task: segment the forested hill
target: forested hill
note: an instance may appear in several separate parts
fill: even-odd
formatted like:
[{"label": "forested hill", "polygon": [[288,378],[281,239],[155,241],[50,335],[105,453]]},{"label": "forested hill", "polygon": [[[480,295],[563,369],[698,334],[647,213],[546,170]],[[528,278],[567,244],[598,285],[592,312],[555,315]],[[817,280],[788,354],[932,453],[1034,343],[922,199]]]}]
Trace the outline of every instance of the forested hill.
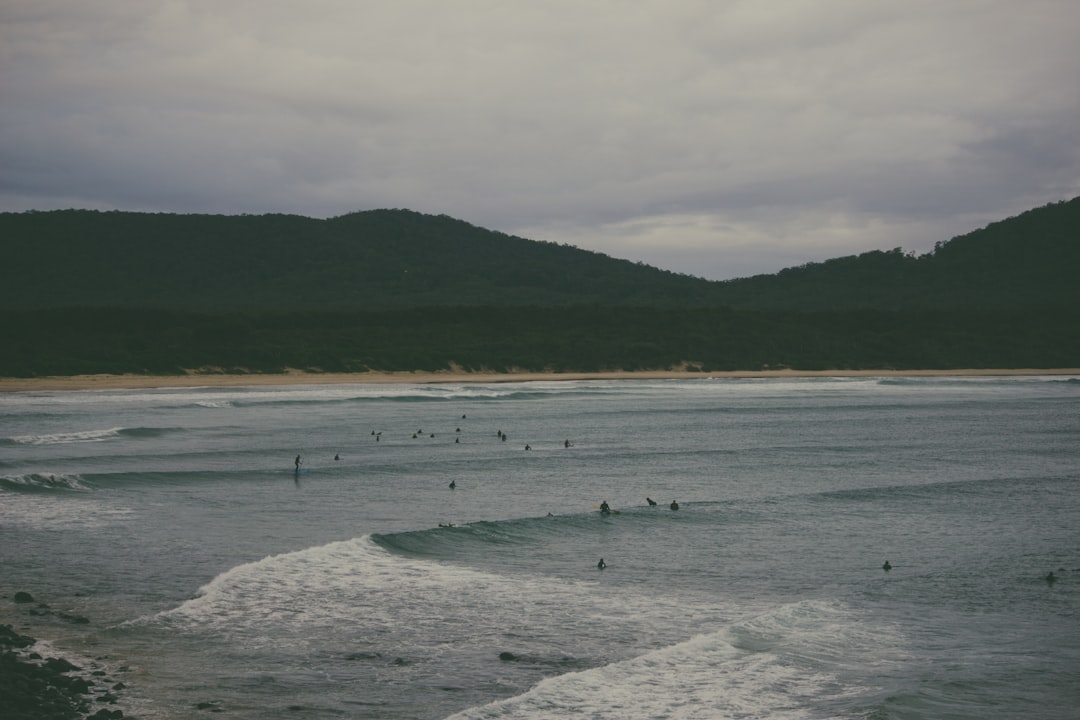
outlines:
[{"label": "forested hill", "polygon": [[1047,205],[947,241],[939,241],[931,253],[917,257],[898,248],[890,251],[874,251],[783,270],[776,274],[724,282],[723,301],[737,307],[810,310],[850,308],[901,309],[960,309],[1080,308],[1080,206],[1080,197],[1068,201]]},{"label": "forested hill", "polygon": [[274,372],[297,367],[311,372],[445,369],[579,372],[687,367],[701,371],[787,369],[1080,368],[1079,199],[1040,208],[944,243],[925,256],[877,251],[730,282],[711,282],[573,248],[508,236],[456,220],[401,210],[378,210],[324,220],[282,215],[246,216],[164,215],[117,212],[65,211],[0,214],[0,321],[5,331],[0,376],[72,375],[85,373]]},{"label": "forested hill", "polygon": [[739,280],[712,282],[564,245],[529,240],[483,229],[453,218],[400,210],[374,210],[323,220],[287,215],[235,216],[153,214],[72,210],[0,214],[0,246],[3,256],[1,308],[128,307],[207,311],[385,310],[421,307],[554,306],[721,307],[768,310],[1070,308],[1080,306],[1080,198],[1039,208],[939,244],[933,252],[917,257],[899,249],[864,253]]},{"label": "forested hill", "polygon": [[590,304],[682,307],[715,304],[717,284],[554,243],[532,241],[480,228],[450,217],[425,215],[407,210],[374,210],[323,220],[287,215],[238,216],[182,215],[67,210],[0,215],[0,232],[5,260],[3,305],[12,308],[129,306],[189,310],[265,312],[304,310],[377,310],[443,306],[560,306]]}]

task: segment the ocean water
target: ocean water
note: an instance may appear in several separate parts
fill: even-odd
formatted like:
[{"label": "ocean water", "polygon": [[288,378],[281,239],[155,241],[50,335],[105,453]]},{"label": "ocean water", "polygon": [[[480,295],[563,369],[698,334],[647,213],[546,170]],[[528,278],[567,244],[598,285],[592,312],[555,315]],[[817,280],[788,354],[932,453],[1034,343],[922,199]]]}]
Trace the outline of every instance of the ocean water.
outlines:
[{"label": "ocean water", "polygon": [[[0,567],[0,621],[49,642],[48,650],[123,678],[122,710],[138,718],[716,718],[1076,718],[1080,699],[1080,379],[1067,377],[746,379],[412,385],[344,385],[11,393],[0,395]],[[58,611],[90,618],[80,626],[53,615],[32,616],[9,600],[20,589]],[[605,499],[616,513],[597,512]]]}]

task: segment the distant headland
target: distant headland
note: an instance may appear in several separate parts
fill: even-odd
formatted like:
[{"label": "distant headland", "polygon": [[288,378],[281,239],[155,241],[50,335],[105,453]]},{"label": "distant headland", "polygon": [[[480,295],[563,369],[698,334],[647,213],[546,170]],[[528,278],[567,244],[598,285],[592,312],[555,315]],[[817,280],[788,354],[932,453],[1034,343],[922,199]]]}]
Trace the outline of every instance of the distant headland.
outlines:
[{"label": "distant headland", "polygon": [[129,383],[212,383],[325,382],[342,373],[353,382],[371,382],[385,376],[425,382],[507,379],[551,374],[552,379],[684,371],[687,378],[777,372],[818,374],[920,372],[930,369],[962,374],[1026,367],[1037,373],[1080,366],[1080,197],[1035,209],[939,244],[921,257],[895,248],[784,269],[775,274],[720,282],[678,274],[580,249],[505,235],[450,218],[402,210],[371,210],[323,220],[284,215],[239,216],[181,215],[73,210],[0,214],[0,252],[4,256],[0,319],[5,332],[0,377],[35,379],[116,376]]}]

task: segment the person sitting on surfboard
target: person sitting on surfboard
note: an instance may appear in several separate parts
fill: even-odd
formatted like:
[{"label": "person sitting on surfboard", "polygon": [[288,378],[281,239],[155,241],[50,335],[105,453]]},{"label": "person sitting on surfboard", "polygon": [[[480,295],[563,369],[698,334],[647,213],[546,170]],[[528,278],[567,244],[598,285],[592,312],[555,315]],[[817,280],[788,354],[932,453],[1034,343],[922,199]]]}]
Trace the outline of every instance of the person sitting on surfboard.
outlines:
[{"label": "person sitting on surfboard", "polygon": [[601,503],[600,508],[600,512],[603,514],[607,514],[611,511],[609,505],[606,500]]},{"label": "person sitting on surfboard", "polygon": [[670,506],[671,511],[672,510],[678,510],[679,508],[679,504],[675,501],[673,500]]},{"label": "person sitting on surfboard", "polygon": [[606,568],[606,564],[602,557],[598,562],[597,567],[598,569],[602,570]]}]

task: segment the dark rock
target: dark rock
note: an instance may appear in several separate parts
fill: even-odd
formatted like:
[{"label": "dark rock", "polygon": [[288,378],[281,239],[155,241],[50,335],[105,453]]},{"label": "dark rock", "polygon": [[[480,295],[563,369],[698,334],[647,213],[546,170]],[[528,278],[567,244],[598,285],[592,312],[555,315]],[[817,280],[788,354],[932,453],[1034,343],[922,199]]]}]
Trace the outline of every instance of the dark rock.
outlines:
[{"label": "dark rock", "polygon": [[68,661],[61,658],[50,658],[45,661],[45,666],[57,673],[65,673],[79,670],[81,669]]},{"label": "dark rock", "polygon": [[[80,668],[63,658],[43,658],[37,653],[22,654],[9,648],[26,648],[36,642],[33,638],[20,635],[7,625],[0,625],[0,716],[5,720],[81,720],[87,717],[97,720],[112,720],[125,717],[119,709],[100,709],[91,715],[91,701],[102,703],[115,703],[118,696],[94,683],[108,680],[107,676],[88,677],[68,674]],[[92,697],[97,693],[101,693],[100,697]]]},{"label": "dark rock", "polygon": [[85,699],[77,692],[72,691],[69,686],[71,679],[44,665],[23,661],[13,651],[0,651],[0,696],[5,720],[77,720],[83,716],[86,706]]},{"label": "dark rock", "polygon": [[13,598],[14,602],[19,604],[30,603],[34,602],[34,599],[30,593],[20,591],[16,592]]},{"label": "dark rock", "polygon": [[513,653],[504,651],[499,654],[499,659],[503,661],[516,661],[518,658]]},{"label": "dark rock", "polygon": [[65,685],[68,690],[76,694],[82,695],[86,695],[91,693],[93,686],[89,681],[81,678],[71,678]]},{"label": "dark rock", "polygon": [[5,647],[24,648],[34,644],[34,638],[18,634],[10,625],[0,625],[0,647]]}]

